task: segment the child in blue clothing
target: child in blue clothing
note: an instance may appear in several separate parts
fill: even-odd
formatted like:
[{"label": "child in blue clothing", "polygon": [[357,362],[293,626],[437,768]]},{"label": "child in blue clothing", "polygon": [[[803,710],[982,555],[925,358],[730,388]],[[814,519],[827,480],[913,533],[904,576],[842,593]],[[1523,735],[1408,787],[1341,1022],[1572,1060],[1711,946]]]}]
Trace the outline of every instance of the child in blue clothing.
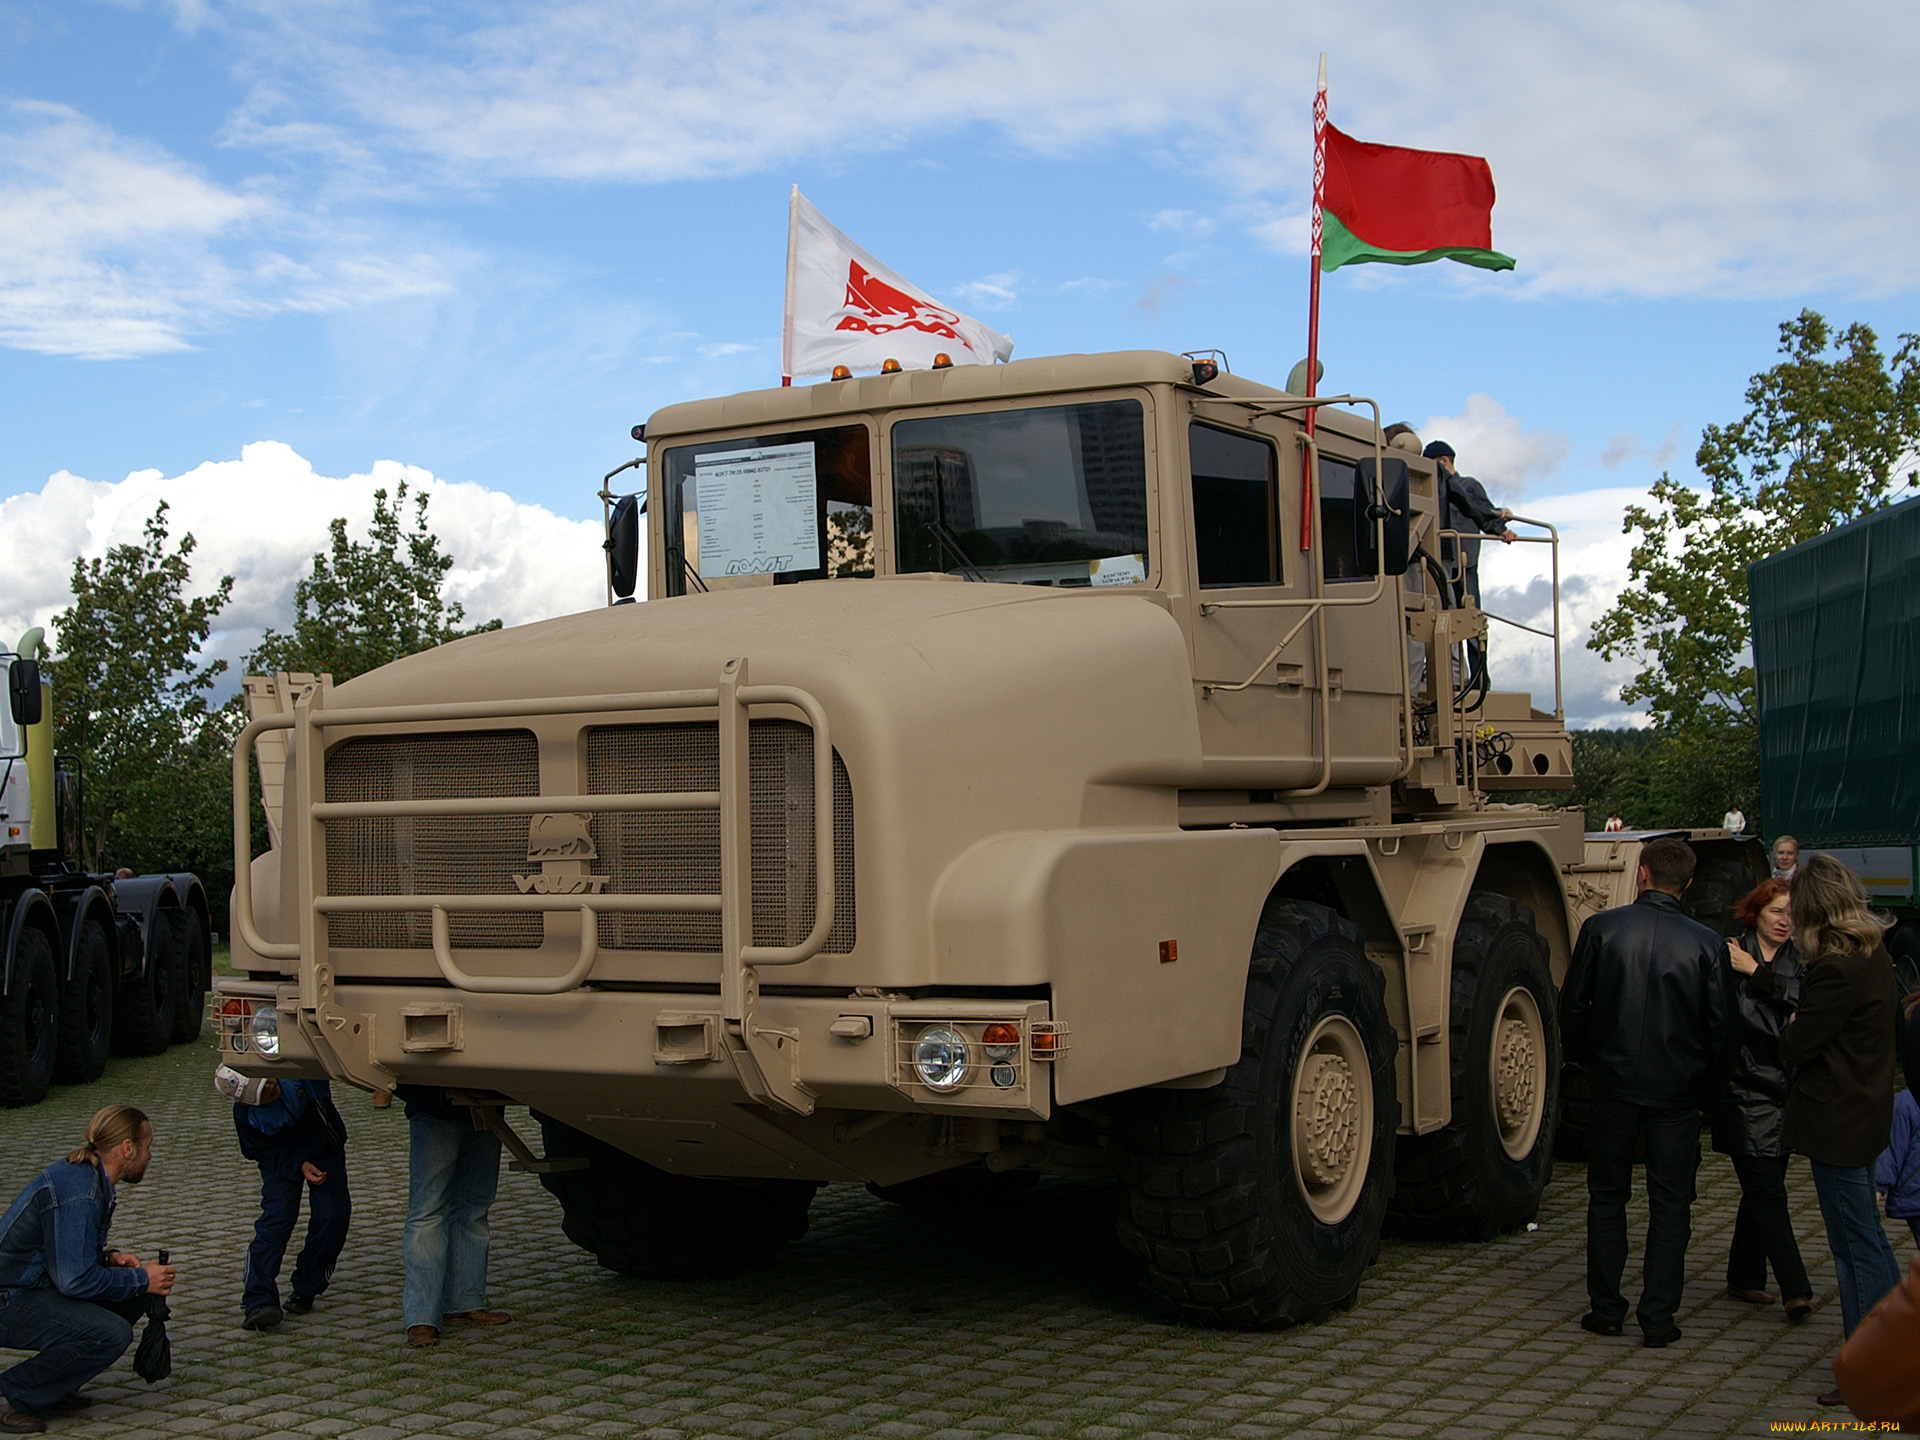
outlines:
[{"label": "child in blue clothing", "polygon": [[1891,1218],[1904,1219],[1918,1244],[1920,1240],[1920,1104],[1910,1089],[1902,1088],[1897,1093],[1889,1147],[1878,1159],[1874,1171],[1875,1186],[1884,1199],[1886,1214]]},{"label": "child in blue clothing", "polygon": [[[246,1330],[267,1330],[279,1324],[285,1313],[305,1314],[326,1289],[347,1236],[351,1214],[344,1153],[346,1130],[325,1080],[267,1080],[259,1087],[257,1103],[236,1099],[233,1119],[243,1155],[259,1164],[262,1180],[262,1209],[247,1256],[242,1303]],[[280,1305],[278,1273],[298,1216],[303,1188],[308,1194],[309,1219],[306,1237],[292,1274],[292,1293],[284,1313]]]}]

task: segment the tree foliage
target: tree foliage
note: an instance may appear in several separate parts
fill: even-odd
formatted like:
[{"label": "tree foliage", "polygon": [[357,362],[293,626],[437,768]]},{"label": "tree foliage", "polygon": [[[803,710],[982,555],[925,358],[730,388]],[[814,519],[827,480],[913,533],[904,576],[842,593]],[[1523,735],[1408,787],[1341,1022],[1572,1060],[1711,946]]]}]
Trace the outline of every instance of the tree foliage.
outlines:
[{"label": "tree foliage", "polygon": [[73,603],[54,618],[60,657],[52,664],[57,751],[79,762],[83,795],[82,861],[92,870],[123,864],[137,868],[189,869],[179,858],[154,859],[148,833],[157,817],[164,826],[177,822],[187,796],[207,787],[209,764],[218,776],[228,732],[221,713],[209,708],[209,693],[226,662],[200,663],[200,651],[231,592],[232,577],[223,577],[209,595],[187,598],[194,538],[188,533],[170,547],[166,504],[161,502],[146,523],[141,543],[115,545],[101,559],[76,559],[72,575]]},{"label": "tree foliage", "polygon": [[328,672],[339,682],[411,654],[469,635],[499,629],[498,618],[464,630],[465,608],[444,598],[444,582],[455,561],[441,547],[427,520],[428,496],[414,495],[412,526],[403,527],[409,489],[403,480],[391,501],[385,489],[376,490],[374,515],[365,541],[350,539],[344,516],[330,522],[331,550],[314,554],[311,573],[296,586],[294,623],[289,633],[269,628],[246,662],[249,672]]},{"label": "tree foliage", "polygon": [[1763,823],[1756,751],[1733,726],[1683,732],[1656,730],[1586,730],[1571,734],[1574,789],[1570,792],[1535,792],[1509,797],[1545,805],[1583,808],[1588,829],[1600,830],[1610,812],[1618,812],[1630,829],[1717,827],[1729,805],[1739,805],[1756,832]]},{"label": "tree foliage", "polygon": [[1631,582],[1595,627],[1589,645],[1608,659],[1630,658],[1642,667],[1621,693],[1627,704],[1645,702],[1659,726],[1711,745],[1716,732],[1732,727],[1750,747],[1757,723],[1746,573],[1751,563],[1880,507],[1900,488],[1913,486],[1920,439],[1920,337],[1903,335],[1889,367],[1871,327],[1856,323],[1835,334],[1822,316],[1809,310],[1780,326],[1780,362],[1752,378],[1746,394],[1747,412],[1730,426],[1707,425],[1695,461],[1709,483],[1704,494],[1662,473],[1646,506],[1629,506],[1623,529],[1639,535],[1630,562]]}]

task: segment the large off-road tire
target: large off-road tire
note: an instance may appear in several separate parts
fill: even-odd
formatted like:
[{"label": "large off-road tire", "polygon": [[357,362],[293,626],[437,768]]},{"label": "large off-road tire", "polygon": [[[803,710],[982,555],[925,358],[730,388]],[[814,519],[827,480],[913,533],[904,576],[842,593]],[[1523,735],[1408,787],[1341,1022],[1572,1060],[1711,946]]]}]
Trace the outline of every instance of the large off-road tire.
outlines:
[{"label": "large off-road tire", "polygon": [[738,1181],[675,1176],[537,1112],[547,1157],[587,1157],[588,1168],[545,1173],[540,1181],[562,1204],[564,1233],[610,1270],[644,1279],[681,1280],[728,1273],[769,1262],[781,1246],[804,1236],[816,1183],[790,1180]]},{"label": "large off-road tire", "polygon": [[46,1096],[53,1077],[57,1048],[59,980],[53,949],[45,932],[30,924],[21,930],[15,944],[10,985],[0,1000],[0,1106],[15,1107],[35,1104]]},{"label": "large off-road tire", "polygon": [[203,1031],[208,983],[210,976],[210,948],[206,928],[197,910],[189,909],[173,914],[177,992],[171,1037],[173,1043],[187,1043],[198,1039]]},{"label": "large off-road tire", "polygon": [[1395,1077],[1396,1036],[1385,1010],[1382,972],[1366,958],[1360,928],[1323,906],[1300,900],[1270,900],[1257,931],[1245,994],[1241,1056],[1219,1085],[1203,1090],[1147,1090],[1125,1097],[1121,1161],[1127,1201],[1119,1225],[1120,1240],[1144,1262],[1146,1288],[1194,1323],[1267,1329],[1315,1319],[1355,1303],[1363,1272],[1375,1256],[1391,1187],[1398,1108]]},{"label": "large off-road tire", "polygon": [[875,1197],[911,1210],[933,1213],[987,1209],[1024,1198],[1039,1184],[1039,1171],[1027,1170],[992,1171],[980,1165],[966,1165],[891,1185],[867,1184],[866,1189]]},{"label": "large off-road tire", "polygon": [[1734,858],[1709,859],[1700,866],[1684,897],[1685,906],[1692,917],[1726,937],[1736,937],[1742,929],[1734,914],[1739,903],[1760,882],[1747,865]]},{"label": "large off-road tire", "polygon": [[1452,959],[1449,1026],[1451,1121],[1436,1132],[1399,1139],[1396,1188],[1388,1219],[1395,1231],[1420,1238],[1483,1239],[1533,1220],[1551,1175],[1561,1056],[1549,952],[1528,907],[1504,896],[1482,893],[1470,896],[1457,930]]},{"label": "large off-road tire", "polygon": [[62,982],[54,1080],[63,1084],[84,1084],[99,1079],[106,1065],[112,1043],[115,989],[113,936],[95,913],[82,922],[78,938],[73,972]]},{"label": "large off-road tire", "polygon": [[145,968],[136,977],[120,979],[115,998],[113,1049],[121,1055],[148,1056],[163,1053],[171,1043],[176,1009],[180,1001],[178,973],[178,946],[175,939],[178,913],[157,909],[150,923]]}]

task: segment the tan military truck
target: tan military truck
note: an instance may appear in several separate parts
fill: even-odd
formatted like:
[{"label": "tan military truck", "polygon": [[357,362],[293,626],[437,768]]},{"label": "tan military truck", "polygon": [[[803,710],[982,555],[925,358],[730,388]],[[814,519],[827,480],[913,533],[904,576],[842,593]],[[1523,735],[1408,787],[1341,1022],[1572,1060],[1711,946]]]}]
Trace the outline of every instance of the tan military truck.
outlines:
[{"label": "tan military truck", "polygon": [[[819,1183],[860,1181],[897,1200],[976,1196],[1035,1172],[1118,1175],[1127,1197],[1120,1227],[1153,1292],[1202,1323],[1280,1325],[1352,1304],[1385,1224],[1423,1235],[1484,1235],[1530,1218],[1550,1172],[1560,1055],[1553,1013],[1585,851],[1580,813],[1501,802],[1501,795],[1572,784],[1562,712],[1488,684],[1485,617],[1454,594],[1432,466],[1384,443],[1376,407],[1350,396],[1313,402],[1192,359],[1142,351],[899,372],[666,407],[645,424],[648,600],[463,640],[332,687],[310,677],[257,678],[236,758],[235,980],[220,984],[223,1059],[251,1073],[323,1073],[374,1091],[409,1082],[461,1087],[564,1204],[567,1232],[613,1268],[657,1276],[737,1265],[798,1236]],[[250,855],[245,795],[256,751],[274,845]],[[612,529],[623,598],[633,590],[632,507]],[[544,1158],[501,1123],[509,1103],[541,1117]]]}]

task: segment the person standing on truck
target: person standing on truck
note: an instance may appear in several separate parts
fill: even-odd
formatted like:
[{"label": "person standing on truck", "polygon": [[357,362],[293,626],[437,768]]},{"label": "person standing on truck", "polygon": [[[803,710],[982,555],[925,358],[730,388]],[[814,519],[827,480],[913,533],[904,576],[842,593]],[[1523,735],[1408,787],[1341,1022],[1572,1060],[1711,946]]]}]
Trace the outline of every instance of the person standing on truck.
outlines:
[{"label": "person standing on truck", "polygon": [[[1897,1003],[1893,963],[1882,941],[1888,922],[1870,908],[1864,889],[1851,871],[1830,856],[1815,854],[1790,891],[1796,944],[1807,969],[1797,1010],[1781,1036],[1781,1057],[1795,1069],[1786,1111],[1785,1140],[1809,1159],[1835,1266],[1845,1334],[1850,1337],[1863,1316],[1899,1281],[1900,1273],[1879,1213],[1872,1167],[1887,1145],[1892,1126]],[[1821,1403],[1839,1403],[1833,1391]]]},{"label": "person standing on truck", "polygon": [[47,1429],[43,1416],[81,1411],[92,1403],[79,1389],[112,1364],[132,1341],[132,1322],[148,1314],[151,1295],[169,1296],[177,1278],[173,1265],[148,1262],[106,1245],[119,1185],[141,1183],[151,1163],[153,1135],[148,1117],[133,1105],[115,1104],[98,1111],[89,1124],[85,1141],[36,1176],[0,1219],[0,1347],[38,1352],[0,1375],[0,1434],[34,1434]]},{"label": "person standing on truck", "polygon": [[1798,1322],[1812,1313],[1811,1286],[1796,1240],[1785,1182],[1791,1151],[1783,1136],[1790,1075],[1779,1056],[1779,1037],[1799,1001],[1803,972],[1793,946],[1789,882],[1771,877],[1747,895],[1734,912],[1745,932],[1729,948],[1736,1050],[1730,1073],[1710,1116],[1713,1149],[1729,1155],[1742,1190],[1727,1262],[1727,1295],[1759,1306],[1772,1303],[1764,1282],[1770,1262],[1788,1320]]},{"label": "person standing on truck", "polygon": [[1722,828],[1736,835],[1744,833],[1747,823],[1743,810],[1736,804],[1731,804],[1723,817]]},{"label": "person standing on truck", "polygon": [[[1426,445],[1423,457],[1435,460],[1442,484],[1442,528],[1469,534],[1484,534],[1511,545],[1518,537],[1506,523],[1513,517],[1511,509],[1494,507],[1484,486],[1474,477],[1462,475],[1454,468],[1455,451],[1447,441],[1437,440]],[[1465,596],[1480,606],[1479,560],[1481,540],[1463,538],[1459,544],[1460,563],[1457,578]],[[1451,570],[1453,564],[1452,541],[1443,541],[1442,560]]]},{"label": "person standing on truck", "polygon": [[501,1144],[496,1135],[473,1124],[473,1098],[461,1092],[432,1086],[400,1085],[394,1092],[404,1103],[409,1126],[409,1208],[403,1234],[403,1316],[408,1347],[422,1348],[435,1345],[445,1324],[500,1325],[512,1318],[507,1312],[487,1308],[489,1211],[496,1194]]},{"label": "person standing on truck", "polygon": [[1644,1143],[1649,1214],[1643,1286],[1636,1312],[1646,1348],[1662,1348],[1681,1336],[1674,1318],[1682,1298],[1699,1151],[1700,1114],[1724,1069],[1729,1024],[1723,937],[1688,917],[1680,898],[1692,879],[1697,857],[1685,842],[1661,838],[1641,850],[1636,901],[1591,916],[1581,931],[1560,1001],[1565,1059],[1588,1070],[1592,1092],[1589,1125],[1587,1278],[1591,1309],[1580,1324],[1593,1334],[1621,1335],[1628,1306],[1620,1288],[1628,1251],[1626,1210],[1637,1143]]},{"label": "person standing on truck", "polygon": [[[256,1163],[261,1173],[261,1210],[247,1256],[243,1281],[243,1329],[258,1331],[277,1327],[285,1313],[305,1315],[328,1286],[349,1231],[352,1209],[346,1170],[346,1126],[333,1102],[327,1080],[265,1080],[253,1099],[237,1098],[232,1113],[242,1155]],[[283,1313],[277,1281],[284,1254],[299,1216],[303,1190],[308,1195],[308,1230],[291,1278],[291,1295]]]}]

